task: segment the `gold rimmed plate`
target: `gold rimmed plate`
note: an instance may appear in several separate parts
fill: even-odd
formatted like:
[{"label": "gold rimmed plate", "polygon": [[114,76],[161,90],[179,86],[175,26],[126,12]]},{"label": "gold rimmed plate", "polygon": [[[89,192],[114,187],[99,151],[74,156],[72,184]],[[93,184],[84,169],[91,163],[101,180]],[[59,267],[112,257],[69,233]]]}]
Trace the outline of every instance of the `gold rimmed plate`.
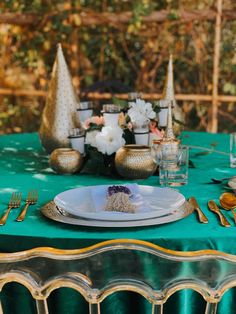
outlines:
[{"label": "gold rimmed plate", "polygon": [[70,214],[65,210],[60,208],[52,201],[43,206],[40,210],[43,215],[51,220],[71,225],[76,225],[92,227],[118,228],[129,227],[139,227],[157,225],[173,222],[185,218],[193,212],[193,207],[190,203],[186,202],[177,208],[165,215],[150,219],[137,220],[129,221],[107,221],[91,219],[87,219]]}]

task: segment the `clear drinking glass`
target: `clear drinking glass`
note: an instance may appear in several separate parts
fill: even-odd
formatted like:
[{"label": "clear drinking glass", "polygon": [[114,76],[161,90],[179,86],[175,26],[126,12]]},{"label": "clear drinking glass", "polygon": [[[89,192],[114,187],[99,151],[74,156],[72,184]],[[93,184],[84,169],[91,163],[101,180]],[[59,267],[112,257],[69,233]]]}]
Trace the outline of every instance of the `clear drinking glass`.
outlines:
[{"label": "clear drinking glass", "polygon": [[165,155],[162,155],[160,159],[159,166],[159,176],[160,184],[164,186],[179,186],[184,185],[188,183],[188,171],[189,155],[189,151],[188,146],[184,146],[180,145],[178,149],[178,153],[173,158],[169,159],[170,158],[167,159]]},{"label": "clear drinking glass", "polygon": [[151,147],[151,154],[155,163],[158,165],[159,165],[161,157],[161,140],[153,140]]},{"label": "clear drinking glass", "polygon": [[230,167],[235,168],[236,168],[236,132],[230,134]]}]

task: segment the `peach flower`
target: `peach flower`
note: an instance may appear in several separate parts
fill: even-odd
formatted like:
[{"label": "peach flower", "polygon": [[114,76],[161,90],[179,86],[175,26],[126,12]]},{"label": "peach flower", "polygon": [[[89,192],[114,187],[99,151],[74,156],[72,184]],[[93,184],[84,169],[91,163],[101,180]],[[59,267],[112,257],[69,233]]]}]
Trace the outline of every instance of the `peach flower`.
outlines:
[{"label": "peach flower", "polygon": [[104,125],[104,120],[103,116],[92,116],[91,118],[87,119],[84,123],[84,128],[87,129],[89,128],[90,123],[96,124],[99,125]]},{"label": "peach flower", "polygon": [[164,131],[162,130],[160,131],[157,127],[157,123],[154,121],[150,121],[149,127],[151,132],[152,133],[156,135],[157,135],[158,138],[163,138],[164,134]]}]

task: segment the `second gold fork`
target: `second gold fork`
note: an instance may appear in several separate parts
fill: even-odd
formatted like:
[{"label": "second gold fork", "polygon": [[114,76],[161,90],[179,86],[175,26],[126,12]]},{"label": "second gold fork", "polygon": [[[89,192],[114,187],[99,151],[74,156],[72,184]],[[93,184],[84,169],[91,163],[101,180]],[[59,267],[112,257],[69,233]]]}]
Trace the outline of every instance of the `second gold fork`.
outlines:
[{"label": "second gold fork", "polygon": [[20,222],[24,220],[27,212],[27,210],[30,204],[31,205],[32,205],[36,203],[38,198],[38,192],[35,190],[31,191],[29,191],[28,194],[26,201],[26,205],[25,206],[19,215],[16,219],[17,222]]}]

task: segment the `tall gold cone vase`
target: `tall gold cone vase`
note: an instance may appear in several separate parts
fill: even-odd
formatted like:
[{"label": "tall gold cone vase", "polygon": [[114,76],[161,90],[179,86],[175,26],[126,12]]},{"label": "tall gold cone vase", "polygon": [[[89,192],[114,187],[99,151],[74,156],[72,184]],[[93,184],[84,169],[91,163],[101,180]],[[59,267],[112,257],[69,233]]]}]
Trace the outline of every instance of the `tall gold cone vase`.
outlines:
[{"label": "tall gold cone vase", "polygon": [[48,153],[51,153],[55,148],[68,147],[70,143],[68,137],[71,129],[77,127],[76,112],[76,108],[78,101],[72,83],[72,79],[65,60],[62,49],[61,44],[58,44],[57,51],[57,55],[54,64],[48,93],[45,107],[43,112],[41,126],[40,125],[39,135],[43,146]]},{"label": "tall gold cone vase", "polygon": [[174,87],[173,70],[173,60],[172,55],[170,55],[169,60],[167,71],[166,79],[163,92],[161,99],[161,100],[168,101],[168,102],[171,101],[175,102]]},{"label": "tall gold cone vase", "polygon": [[[177,104],[175,99],[174,84],[173,64],[173,60],[172,55],[170,55],[167,70],[166,78],[162,96],[159,102],[160,112],[158,113],[159,125],[161,127],[165,127],[167,126],[168,114],[168,107],[171,102],[172,106],[172,107],[175,119],[179,120],[183,124],[184,124],[185,120],[184,114],[182,109]],[[174,122],[173,125],[174,133],[179,134],[183,129],[183,125],[182,125],[178,123]]]},{"label": "tall gold cone vase", "polygon": [[170,102],[175,106],[176,102],[175,101],[174,90],[173,71],[173,62],[172,55],[170,55],[167,71],[165,83],[162,96],[159,102],[159,106],[160,110],[158,114],[159,126],[160,127],[166,127],[167,123],[168,111],[168,106]]}]

